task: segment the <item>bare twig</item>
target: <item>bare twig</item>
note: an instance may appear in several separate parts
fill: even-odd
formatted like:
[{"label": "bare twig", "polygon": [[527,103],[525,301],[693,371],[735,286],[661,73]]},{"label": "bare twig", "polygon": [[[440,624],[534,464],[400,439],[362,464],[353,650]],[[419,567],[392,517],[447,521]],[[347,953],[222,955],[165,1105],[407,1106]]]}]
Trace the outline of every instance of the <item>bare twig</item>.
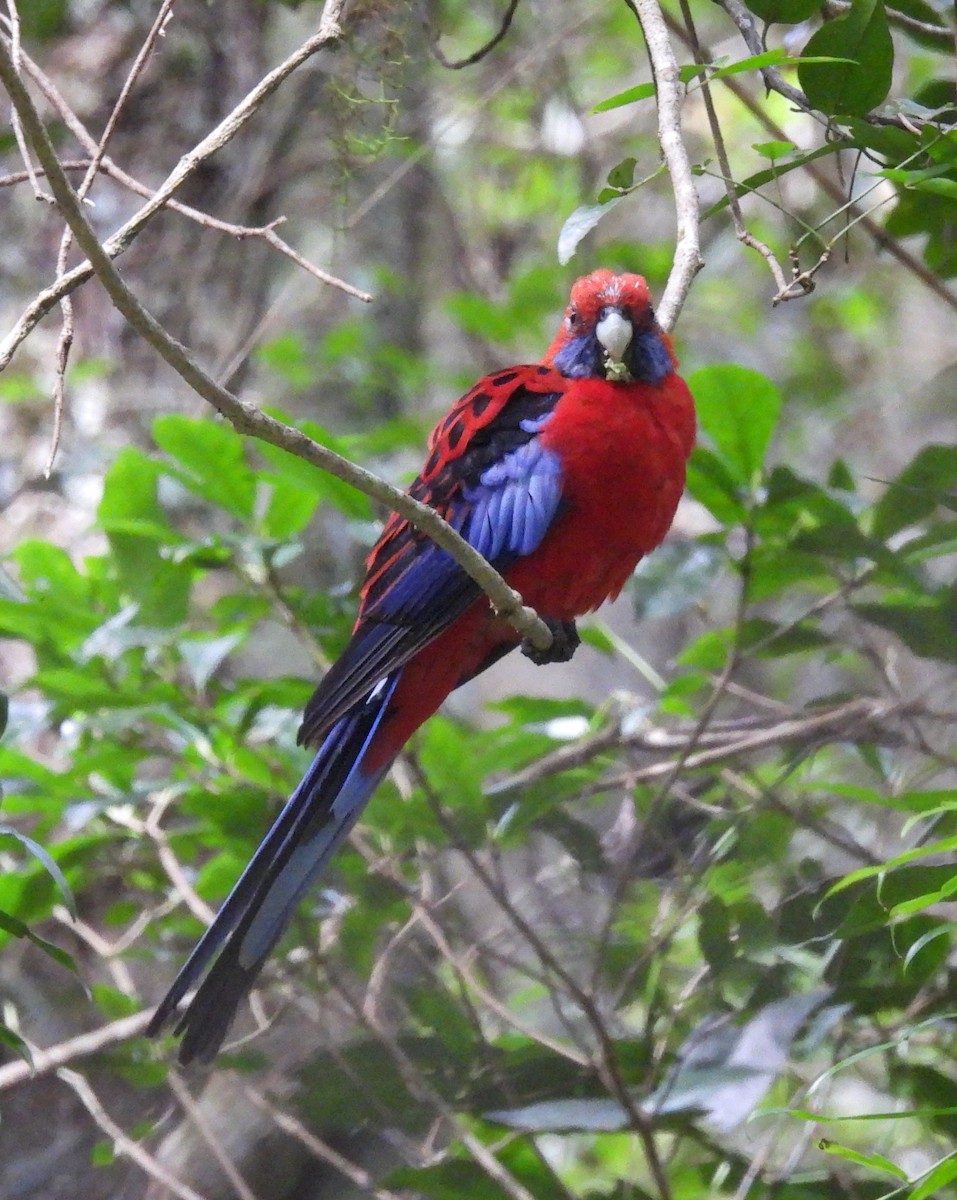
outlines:
[{"label": "bare twig", "polygon": [[518,6],[519,0],[510,0],[498,31],[481,47],[469,55],[459,60],[451,60],[446,57],[439,46],[439,36],[437,31],[430,29],[430,43],[433,54],[439,63],[448,69],[457,70],[475,64],[488,55],[505,37],[509,29]]},{"label": "bare twig", "polygon": [[[950,308],[957,312],[957,297],[923,261],[904,247],[900,242],[873,218],[861,212],[852,201],[847,209],[860,217],[860,225],[879,250],[884,250],[927,287]],[[747,109],[774,140],[789,141],[793,140],[769,114],[765,106],[753,97],[746,86],[733,76],[722,77],[721,82]],[[821,190],[842,206],[848,203],[843,187],[815,163],[806,163],[803,168]],[[669,28],[691,48],[690,38],[680,23],[668,17]]]},{"label": "bare twig", "polygon": [[[885,10],[889,23],[910,32],[919,34],[927,38],[933,38],[941,48],[952,48],[957,27],[926,22],[898,9],[887,6]],[[823,7],[828,14],[843,14],[851,10],[852,5],[850,0],[825,0]]]},{"label": "bare twig", "polygon": [[205,1144],[209,1149],[224,1173],[239,1200],[257,1200],[256,1195],[245,1180],[207,1120],[200,1106],[196,1103],[178,1072],[171,1069],[167,1075],[167,1084]]},{"label": "bare twig", "polygon": [[[187,217],[198,224],[241,240],[255,238],[265,241],[320,281],[366,303],[374,300],[371,294],[327,272],[302,256],[274,231],[285,218],[278,218],[263,227],[247,227],[223,220],[170,197],[165,206]],[[97,143],[49,78],[29,56],[23,54],[23,68],[37,84],[50,104],[54,107],[78,142],[92,155],[96,153]],[[99,164],[100,171],[135,193],[149,200],[155,196],[155,190],[131,176],[108,155],[103,155]],[[20,177],[9,176],[11,182]],[[65,170],[70,165],[63,163]]]},{"label": "bare twig", "polygon": [[[717,4],[725,11],[737,27],[751,55],[759,55],[766,50],[756,19],[740,0],[716,0]],[[812,112],[811,107],[804,93],[786,82],[776,67],[763,67],[760,73],[767,88],[777,92],[804,112]]]},{"label": "bare twig", "polygon": [[[784,275],[784,271],[770,247],[751,233],[745,224],[731,171],[724,140],[707,77],[702,77],[701,91],[724,185],[736,235],[742,243],[757,251],[766,261],[778,288],[774,302],[811,291],[809,287],[790,293],[791,285]],[[698,38],[688,0],[680,0],[681,10],[696,62],[702,64],[708,61],[703,54]]]},{"label": "bare twig", "polygon": [[433,1087],[391,1031],[372,1012],[360,1005],[339,982],[333,979],[333,985],[365,1027],[374,1035],[379,1043],[391,1056],[411,1093],[427,1104],[450,1125],[477,1165],[513,1200],[534,1200],[534,1196],[512,1173],[486,1144],[479,1138],[439,1092]]},{"label": "bare twig", "polygon": [[455,831],[439,803],[426,786],[432,810],[437,820],[468,863],[472,872],[553,978],[549,982],[548,990],[553,997],[557,994],[554,980],[560,983],[585,1020],[598,1048],[594,1063],[604,1085],[626,1113],[629,1126],[641,1142],[649,1169],[662,1200],[670,1200],[672,1193],[658,1148],[652,1121],[642,1109],[623,1077],[615,1043],[600,1005],[592,989],[582,986],[559,960],[509,895],[506,887],[498,882],[484,862],[455,835]]},{"label": "bare twig", "polygon": [[[183,157],[149,201],[102,245],[102,251],[111,259],[123,253],[154,215],[162,209],[173,194],[204,162],[229,142],[248,122],[284,81],[307,60],[323,49],[334,45],[341,37],[340,19],[345,0],[326,0],[317,32],[261,80],[233,110],[199,143]],[[91,262],[86,262],[75,268],[38,295],[25,311],[0,346],[0,371],[7,366],[16,349],[43,317],[67,294],[93,276],[94,272]],[[15,72],[13,77],[23,96],[33,105]],[[0,40],[9,61],[9,47],[5,39]]]},{"label": "bare twig", "polygon": [[[118,123],[122,110],[169,19],[173,0],[163,0],[152,26],[129,72],[99,141],[94,150],[83,179],[77,188],[77,197],[81,202],[85,199],[95,179],[107,145]],[[62,325],[57,351],[53,391],[54,409],[54,424],[44,476],[48,479],[52,472],[61,437],[65,399],[65,377],[74,338],[74,315],[71,297],[66,295],[61,299]],[[56,271],[58,277],[64,274],[73,236],[68,227],[62,235],[57,258]]]},{"label": "bare twig", "polygon": [[211,924],[215,918],[215,911],[203,901],[191,885],[162,828],[161,821],[166,809],[175,797],[175,790],[167,789],[157,795],[149,815],[143,825],[143,831],[155,844],[160,862],[174,887],[191,913],[207,926]]},{"label": "bare twig", "polygon": [[638,17],[645,39],[656,85],[659,144],[674,190],[677,226],[675,254],[666,289],[657,308],[657,318],[665,330],[672,331],[695,276],[704,264],[700,251],[699,226],[699,203],[687,151],[682,140],[680,118],[682,91],[677,62],[658,0],[625,0]]},{"label": "bare twig", "polygon": [[110,1117],[87,1081],[79,1073],[63,1069],[58,1072],[58,1077],[73,1091],[97,1125],[113,1142],[115,1150],[128,1158],[180,1200],[204,1200],[203,1196],[168,1172],[163,1166]]},{"label": "bare twig", "polygon": [[[26,170],[18,172],[13,172],[0,177],[0,189],[18,185],[30,181],[30,175]],[[85,172],[89,164],[89,159],[82,160],[69,160],[60,162],[62,167],[66,172]],[[36,168],[36,174],[40,176],[45,174],[41,168]]]},{"label": "bare twig", "polygon": [[659,760],[639,769],[631,769],[583,789],[583,795],[668,777],[674,766],[675,755],[685,755],[683,766],[686,771],[709,766],[775,746],[812,744],[824,741],[844,740],[854,742],[878,739],[882,745],[900,745],[901,737],[887,727],[888,720],[921,714],[913,704],[897,703],[874,697],[862,697],[837,706],[782,720],[747,718],[711,723],[708,728],[697,732],[699,723],[679,729],[649,729],[622,736],[615,730],[606,730],[580,743],[560,748],[494,785],[495,793],[525,788],[555,774],[580,766],[614,747],[660,755]]},{"label": "bare twig", "polygon": [[[24,138],[22,127],[18,112],[14,106],[11,115],[11,122],[16,142],[25,166],[25,174],[31,185],[36,200],[52,202],[52,197],[42,192],[38,180],[38,176]],[[20,36],[21,31],[20,20],[15,0],[7,0],[8,21],[10,30],[11,54],[15,69],[19,72],[22,54]]]},{"label": "bare twig", "polygon": [[46,1049],[30,1047],[33,1061],[32,1065],[24,1061],[16,1061],[0,1065],[0,1093],[24,1082],[44,1076],[69,1063],[89,1057],[110,1047],[127,1041],[142,1034],[154,1013],[151,1009],[112,1022],[95,1030],[75,1036]]},{"label": "bare twig", "polygon": [[116,308],[130,324],[190,386],[228,420],[237,431],[269,442],[327,471],[399,513],[446,551],[488,596],[497,614],[541,650],[551,646],[552,635],[543,621],[523,603],[521,596],[433,509],[317,443],[298,430],[277,421],[220,386],[159,323],[136,298],[115,269],[110,254],[95,235],[63,170],[28,92],[14,70],[8,49],[0,42],[0,78],[12,96],[36,152],[45,169],[58,206]]},{"label": "bare twig", "polygon": [[368,1171],[349,1160],[307,1128],[297,1119],[290,1114],[280,1109],[259,1092],[246,1085],[245,1093],[252,1103],[268,1116],[281,1130],[298,1141],[320,1161],[332,1167],[365,1193],[369,1193],[378,1200],[401,1200],[398,1194],[376,1184],[374,1178]]}]

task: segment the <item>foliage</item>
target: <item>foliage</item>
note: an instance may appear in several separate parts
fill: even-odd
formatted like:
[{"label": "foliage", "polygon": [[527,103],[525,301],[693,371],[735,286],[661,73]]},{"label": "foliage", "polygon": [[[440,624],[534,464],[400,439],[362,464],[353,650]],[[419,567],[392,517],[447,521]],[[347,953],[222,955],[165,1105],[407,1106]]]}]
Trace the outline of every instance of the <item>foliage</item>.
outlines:
[{"label": "foliage", "polygon": [[[678,331],[702,426],[689,471],[687,519],[634,576],[622,609],[586,621],[578,660],[517,684],[506,663],[485,711],[452,706],[419,733],[266,972],[253,1014],[267,1025],[220,1060],[269,1097],[286,1136],[356,1145],[360,1189],[438,1197],[728,1197],[775,1200],[952,1195],[957,1172],[952,1058],[957,822],[953,751],[957,525],[957,452],[944,425],[898,444],[873,413],[907,408],[924,364],[897,333],[907,270],[916,269],[940,306],[956,267],[957,156],[944,10],[913,0],[900,10],[867,0],[820,9],[801,0],[750,0],[760,42],[719,58],[706,48],[732,35],[734,5],[693,6],[675,34],[709,250],[718,266],[699,277]],[[105,1032],[156,999],[227,893],[308,760],[294,736],[314,679],[346,642],[355,611],[354,584],[381,517],[365,497],[278,449],[248,442],[215,417],[186,415],[164,399],[161,412],[103,445],[94,529],[19,538],[0,573],[0,649],[29,657],[0,746],[0,969],[91,983],[82,1022]],[[430,416],[488,365],[540,355],[572,277],[598,263],[642,271],[659,293],[670,262],[671,208],[653,134],[655,92],[627,5],[610,7],[564,33],[542,70],[543,25],[521,4],[508,40],[469,71],[427,74],[439,116],[402,121],[409,95],[383,97],[370,63],[419,77],[427,52],[391,5],[358,6],[355,56],[341,72],[334,115],[303,108],[291,125],[321,129],[338,157],[307,168],[330,189],[293,228],[344,226],[384,299],[376,315],[293,309],[266,335],[266,301],[242,327],[248,392],[282,403],[313,438],[402,482],[419,460]],[[97,1060],[111,1088],[125,1086],[132,1137],[161,1155],[172,1048],[125,1035]],[[443,197],[416,241],[408,208],[394,262],[348,207],[399,188],[432,148],[427,190]],[[744,218],[815,295],[768,313],[765,262],[735,244],[729,213],[739,198]],[[42,366],[30,360],[0,377],[0,411],[22,428],[47,422]],[[494,33],[500,5],[435,5],[444,54],[466,54]],[[53,1],[23,14],[24,41],[57,47],[75,13]],[[71,367],[70,387],[129,390],[117,353]],[[14,997],[1,1011],[0,1039],[13,1056],[30,1054],[30,1011]],[[726,182],[701,104],[705,85],[716,100],[732,177]],[[116,1194],[114,1134],[91,1151]],[[803,118],[764,80],[802,90],[813,115]],[[871,259],[872,237],[897,252],[898,275]],[[292,20],[284,5],[256,5],[256,20]],[[277,178],[296,175],[300,161],[269,158]],[[88,469],[80,455],[62,473],[80,480]],[[188,74],[193,46],[181,46],[176,69]],[[377,1138],[390,1153],[362,1158]]]}]

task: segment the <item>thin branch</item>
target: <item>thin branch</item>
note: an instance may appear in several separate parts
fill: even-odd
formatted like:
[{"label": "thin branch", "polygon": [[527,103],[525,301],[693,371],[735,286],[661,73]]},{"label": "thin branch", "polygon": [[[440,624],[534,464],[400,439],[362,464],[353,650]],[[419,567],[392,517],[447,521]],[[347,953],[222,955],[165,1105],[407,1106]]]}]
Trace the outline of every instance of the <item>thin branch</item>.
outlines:
[{"label": "thin branch", "polygon": [[[200,225],[239,239],[257,238],[265,241],[320,281],[366,303],[370,303],[374,298],[371,294],[327,272],[302,256],[274,231],[286,218],[280,217],[261,227],[248,227],[225,221],[170,197],[165,206],[187,217]],[[97,150],[96,141],[49,78],[29,56],[23,54],[23,68],[37,84],[48,101],[61,117],[78,142],[93,156]],[[104,155],[99,164],[100,171],[135,193],[150,201],[155,195],[154,190],[129,174],[109,156]],[[20,177],[9,176],[11,182]],[[72,165],[63,163],[65,169]]]},{"label": "thin branch", "polygon": [[154,1011],[150,1009],[115,1021],[92,1031],[78,1035],[45,1049],[30,1046],[32,1057],[32,1065],[25,1061],[16,1061],[0,1065],[0,1092],[51,1073],[66,1064],[87,1058],[108,1048],[125,1042],[142,1034],[152,1017]]},{"label": "thin branch", "polygon": [[277,421],[220,386],[156,320],[128,288],[114,266],[109,252],[98,240],[60,164],[33,102],[15,71],[7,47],[0,42],[0,79],[10,92],[34,149],[45,169],[58,206],[117,310],[181,377],[198,394],[226,418],[238,432],[254,436],[279,447],[345,481],[400,514],[448,553],[488,596],[497,614],[539,649],[551,646],[551,633],[531,608],[525,606],[520,595],[433,509],[317,443],[298,430]]},{"label": "thin branch", "polygon": [[167,1076],[167,1084],[189,1120],[195,1127],[203,1142],[211,1152],[231,1185],[239,1200],[258,1200],[256,1195],[245,1180],[207,1120],[201,1108],[193,1098],[180,1075],[175,1069],[171,1069]]},{"label": "thin branch", "polygon": [[[715,0],[737,26],[751,54],[756,55],[766,51],[765,41],[758,29],[756,19],[740,0]],[[828,118],[812,106],[803,92],[785,81],[776,67],[765,67],[760,70],[766,87],[782,96],[803,112],[825,127],[829,124]],[[878,112],[866,113],[863,119],[874,125],[892,126],[913,132],[913,125],[910,118],[902,114],[889,116]],[[932,27],[937,35],[942,27]],[[850,9],[850,2],[845,6]]]},{"label": "thin branch", "polygon": [[[808,294],[813,285],[791,291],[793,282],[786,279],[783,269],[769,246],[750,232],[745,223],[731,171],[720,123],[718,119],[709,82],[705,75],[701,81],[701,92],[718,160],[722,180],[724,184],[733,225],[739,241],[753,249],[765,259],[778,289],[773,303],[799,295]],[[702,64],[707,62],[700,45],[688,0],[680,0],[680,7],[696,62]]]},{"label": "thin branch", "polygon": [[392,1032],[376,1015],[359,1004],[338,980],[332,979],[332,984],[350,1007],[359,1021],[371,1032],[392,1057],[410,1092],[418,1099],[427,1104],[449,1124],[477,1165],[513,1200],[535,1200],[534,1196],[483,1141],[475,1134],[470,1126],[445,1098],[426,1078]]},{"label": "thin branch", "polygon": [[[26,170],[10,173],[0,177],[0,189],[17,185],[30,181],[30,174]],[[85,172],[89,164],[89,159],[82,160],[70,160],[61,162],[62,169],[69,172],[81,171]],[[36,175],[41,176],[46,175],[41,168],[36,168]]]},{"label": "thin branch", "polygon": [[87,1081],[75,1072],[64,1069],[58,1072],[58,1076],[76,1095],[101,1131],[111,1139],[117,1152],[127,1157],[180,1200],[205,1200],[204,1196],[168,1172],[163,1166],[110,1117]]},{"label": "thin branch", "polygon": [[430,29],[430,43],[433,54],[439,63],[444,67],[451,70],[458,70],[476,63],[488,55],[505,37],[509,29],[518,6],[519,0],[510,0],[509,4],[499,29],[485,44],[471,54],[459,60],[451,60],[446,57],[438,45],[439,35],[435,30]]},{"label": "thin branch", "polygon": [[167,789],[157,795],[150,812],[141,830],[154,842],[160,862],[173,886],[191,913],[207,927],[215,920],[215,910],[205,903],[192,887],[161,826],[162,817],[176,794],[174,789]]},{"label": "thin branch", "polygon": [[[42,192],[39,185],[37,173],[31,158],[24,136],[18,112],[14,106],[11,115],[11,122],[16,142],[25,166],[25,174],[31,185],[36,200],[52,202],[52,197]],[[20,37],[21,29],[19,14],[16,5],[16,0],[7,0],[8,22],[10,30],[11,54],[15,69],[19,74],[22,54]]]},{"label": "thin branch", "polygon": [[[889,719],[923,715],[919,706],[865,696],[844,704],[782,720],[747,718],[712,723],[707,730],[697,732],[699,723],[676,729],[653,728],[626,735],[613,727],[571,746],[564,746],[493,785],[492,794],[524,789],[548,777],[586,764],[604,753],[617,748],[660,755],[659,760],[638,770],[631,770],[587,788],[582,794],[611,789],[619,783],[633,784],[666,777],[673,768],[675,756],[685,755],[684,770],[714,765],[741,755],[783,745],[803,745],[827,741],[862,741],[878,737],[881,744],[901,744],[900,736],[886,729]],[[699,747],[695,753],[688,752],[693,745]]]},{"label": "thin branch", "polygon": [[603,1084],[622,1107],[627,1116],[629,1126],[642,1143],[648,1167],[662,1200],[671,1200],[672,1193],[657,1146],[653,1121],[641,1107],[623,1077],[615,1043],[603,1013],[592,989],[582,986],[560,961],[508,894],[505,885],[497,883],[490,870],[457,834],[437,799],[430,792],[426,780],[422,777],[433,814],[490,896],[535,953],[542,965],[553,977],[548,986],[553,1000],[557,994],[553,981],[558,981],[585,1018],[599,1051],[595,1064]]},{"label": "thin branch", "polygon": [[[715,0],[736,25],[751,55],[763,54],[767,48],[760,33],[756,19],[740,0]],[[813,112],[811,105],[803,92],[784,81],[778,69],[774,67],[763,67],[760,72],[765,85],[769,90],[777,92],[804,112]]]},{"label": "thin branch", "polygon": [[[101,248],[109,259],[123,253],[154,215],[162,209],[175,191],[209,158],[229,142],[248,122],[290,74],[319,51],[335,44],[342,35],[340,19],[345,0],[326,0],[317,32],[261,80],[233,110],[199,143],[182,158],[148,203],[108,239]],[[90,261],[80,265],[39,294],[21,316],[14,328],[0,345],[0,371],[8,365],[17,347],[61,298],[92,277],[94,270]],[[15,83],[24,97],[33,105],[15,73]],[[9,49],[5,39],[0,39],[5,57],[9,63]]]},{"label": "thin branch", "polygon": [[680,120],[682,93],[678,66],[664,17],[658,0],[625,0],[640,22],[646,43],[656,87],[658,123],[658,139],[674,192],[677,225],[675,254],[666,289],[657,309],[658,321],[667,332],[673,329],[695,276],[704,264],[700,249],[699,226],[699,203],[687,151],[682,140]]},{"label": "thin branch", "polygon": [[401,1200],[398,1194],[377,1185],[371,1173],[350,1161],[304,1126],[301,1121],[274,1105],[264,1095],[247,1085],[244,1092],[252,1103],[268,1116],[281,1130],[299,1142],[319,1160],[332,1167],[360,1189],[379,1200]]},{"label": "thin branch", "polygon": [[[173,0],[164,0],[129,72],[90,161],[83,179],[76,190],[78,199],[84,201],[96,177],[107,146],[137,79],[151,56],[157,40],[164,30],[170,16]],[[65,377],[74,338],[74,315],[71,296],[65,295],[61,301],[62,327],[57,349],[53,390],[54,422],[50,447],[43,477],[50,479],[61,438],[63,415],[66,403]],[[58,277],[64,274],[72,239],[72,232],[67,227],[61,239],[56,265],[56,273]]]},{"label": "thin branch", "polygon": [[[887,6],[885,10],[889,23],[903,29],[935,40],[941,49],[952,49],[957,27],[926,22],[898,9]],[[849,12],[852,7],[850,0],[825,0],[823,7],[828,14],[843,14]]]},{"label": "thin branch", "polygon": [[[884,250],[924,284],[951,309],[957,312],[957,297],[924,262],[908,250],[871,216],[862,215],[854,202],[849,203],[842,187],[815,163],[807,163],[803,168],[819,188],[840,205],[848,204],[848,209],[861,217],[861,228],[867,233],[879,250]],[[734,77],[726,76],[720,81],[740,101],[763,128],[776,140],[789,142],[793,140],[768,113],[763,105],[752,96],[747,87]],[[692,49],[687,32],[678,22],[668,17],[669,28]]]}]

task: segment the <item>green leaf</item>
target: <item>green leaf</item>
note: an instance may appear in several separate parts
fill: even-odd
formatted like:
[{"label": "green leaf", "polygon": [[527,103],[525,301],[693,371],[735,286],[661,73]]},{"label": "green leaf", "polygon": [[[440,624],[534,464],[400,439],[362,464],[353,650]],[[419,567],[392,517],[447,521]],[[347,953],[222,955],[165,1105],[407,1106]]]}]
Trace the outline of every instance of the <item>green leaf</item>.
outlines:
[{"label": "green leaf", "polygon": [[520,1108],[492,1110],[483,1114],[486,1120],[528,1133],[617,1131],[628,1127],[628,1117],[621,1103],[609,1097],[556,1099],[536,1102]]},{"label": "green leaf", "polygon": [[757,143],[752,144],[752,149],[763,156],[774,161],[793,152],[796,148],[795,144],[789,141],[767,141],[769,142]]},{"label": "green leaf", "polygon": [[827,22],[814,34],[805,47],[807,57],[838,57],[852,60],[852,64],[802,62],[798,69],[800,83],[812,106],[829,115],[862,115],[881,105],[891,87],[894,51],[882,0],[852,0],[852,9],[847,15]]},{"label": "green leaf", "polygon": [[889,486],[874,508],[874,534],[884,539],[931,514],[945,497],[957,497],[957,446],[936,444],[924,447]]},{"label": "green leaf", "polygon": [[629,189],[633,184],[637,160],[634,156],[629,156],[620,162],[608,172],[607,181],[609,187],[622,191]]},{"label": "green leaf", "polygon": [[558,260],[563,265],[567,264],[574,255],[581,240],[592,231],[601,219],[611,211],[624,197],[616,196],[602,204],[582,206],[574,210],[564,223],[559,234],[557,249]]},{"label": "green leaf", "polygon": [[2,1022],[0,1022],[0,1044],[4,1045],[10,1049],[29,1064],[32,1069],[35,1065],[29,1045],[15,1032]]},{"label": "green leaf", "polygon": [[162,468],[137,450],[126,448],[120,452],[106,475],[103,498],[98,508],[98,522],[109,538],[115,562],[124,590],[139,605],[139,616],[143,623],[169,627],[185,619],[192,576],[191,572],[160,557],[157,551],[157,543],[177,544],[181,540],[169,526],[158,500],[157,481]]},{"label": "green leaf", "polygon": [[748,489],[754,486],[762,469],[765,455],[777,424],[781,406],[781,396],[774,384],[765,376],[749,368],[734,364],[718,364],[700,369],[691,375],[688,382],[695,399],[700,428],[711,440],[722,462],[734,480]]},{"label": "green leaf", "polygon": [[315,384],[317,375],[316,365],[308,359],[303,338],[293,333],[286,333],[262,345],[257,351],[255,357],[284,378],[294,391],[302,391]]},{"label": "green leaf", "polygon": [[957,1151],[936,1164],[922,1179],[918,1184],[908,1195],[907,1200],[928,1200],[942,1194],[942,1189],[957,1177]]},{"label": "green leaf", "polygon": [[905,1172],[890,1160],[878,1153],[865,1154],[827,1139],[823,1138],[818,1141],[819,1149],[859,1165],[882,1171],[900,1180],[907,1182],[908,1178]]},{"label": "green leaf", "polygon": [[213,419],[195,419],[176,413],[155,419],[152,431],[156,443],[176,461],[178,468],[173,473],[185,486],[212,504],[244,519],[252,517],[255,500],[256,483],[254,474],[246,461],[244,443],[240,436],[227,425]]},{"label": "green leaf", "polygon": [[34,933],[23,921],[4,910],[0,910],[0,929],[16,938],[28,940],[39,948],[49,957],[75,974],[79,974],[77,966],[72,956],[61,948]]},{"label": "green leaf", "polygon": [[268,505],[263,518],[263,532],[267,537],[282,541],[294,537],[305,529],[315,514],[319,499],[314,489],[306,489],[288,480],[277,477],[273,483]]},{"label": "green leaf", "polygon": [[732,525],[741,523],[746,519],[747,513],[735,481],[725,464],[713,451],[698,445],[693,451],[687,470],[687,488],[690,495],[709,510],[722,525]]},{"label": "green leaf", "polygon": [[[775,161],[772,166],[750,176],[734,185],[734,192],[737,198],[756,192],[762,187],[779,179],[784,175],[809,163],[823,156],[834,154],[841,150],[856,145],[849,139],[837,139],[806,153],[799,154],[785,163]],[[728,195],[724,195],[704,212],[702,220],[715,216],[728,206]]]},{"label": "green leaf", "polygon": [[656,88],[654,82],[648,82],[629,88],[602,101],[595,105],[592,111],[597,113],[611,110],[655,96]]},{"label": "green leaf", "polygon": [[20,842],[23,847],[38,860],[54,881],[68,910],[73,918],[77,919],[77,911],[75,899],[67,881],[58,865],[48,852],[36,841],[24,834],[6,825],[1,825],[0,830],[0,836],[5,835],[13,838]]},{"label": "green leaf", "polygon": [[852,606],[853,610],[864,619],[892,632],[917,655],[947,662],[957,662],[957,641],[953,638],[957,620],[957,593],[952,591],[919,601],[893,600],[877,603],[859,603]]}]

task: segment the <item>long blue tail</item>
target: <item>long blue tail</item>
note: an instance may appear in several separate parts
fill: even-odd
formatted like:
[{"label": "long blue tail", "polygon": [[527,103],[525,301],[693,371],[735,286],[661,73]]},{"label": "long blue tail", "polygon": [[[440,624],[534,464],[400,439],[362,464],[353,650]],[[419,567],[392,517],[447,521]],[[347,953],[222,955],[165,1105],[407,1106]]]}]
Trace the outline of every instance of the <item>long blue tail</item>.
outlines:
[{"label": "long blue tail", "polygon": [[184,1036],[178,1056],[183,1065],[194,1059],[207,1062],[216,1055],[243,997],[248,993],[266,958],[282,934],[298,904],[352,828],[390,764],[369,775],[362,771],[363,759],[379,727],[401,673],[397,670],[379,682],[362,702],[334,724],[319,749],[312,764],[154,1014],[146,1031],[150,1036],[159,1032],[215,957],[214,962],[174,1031]]}]

